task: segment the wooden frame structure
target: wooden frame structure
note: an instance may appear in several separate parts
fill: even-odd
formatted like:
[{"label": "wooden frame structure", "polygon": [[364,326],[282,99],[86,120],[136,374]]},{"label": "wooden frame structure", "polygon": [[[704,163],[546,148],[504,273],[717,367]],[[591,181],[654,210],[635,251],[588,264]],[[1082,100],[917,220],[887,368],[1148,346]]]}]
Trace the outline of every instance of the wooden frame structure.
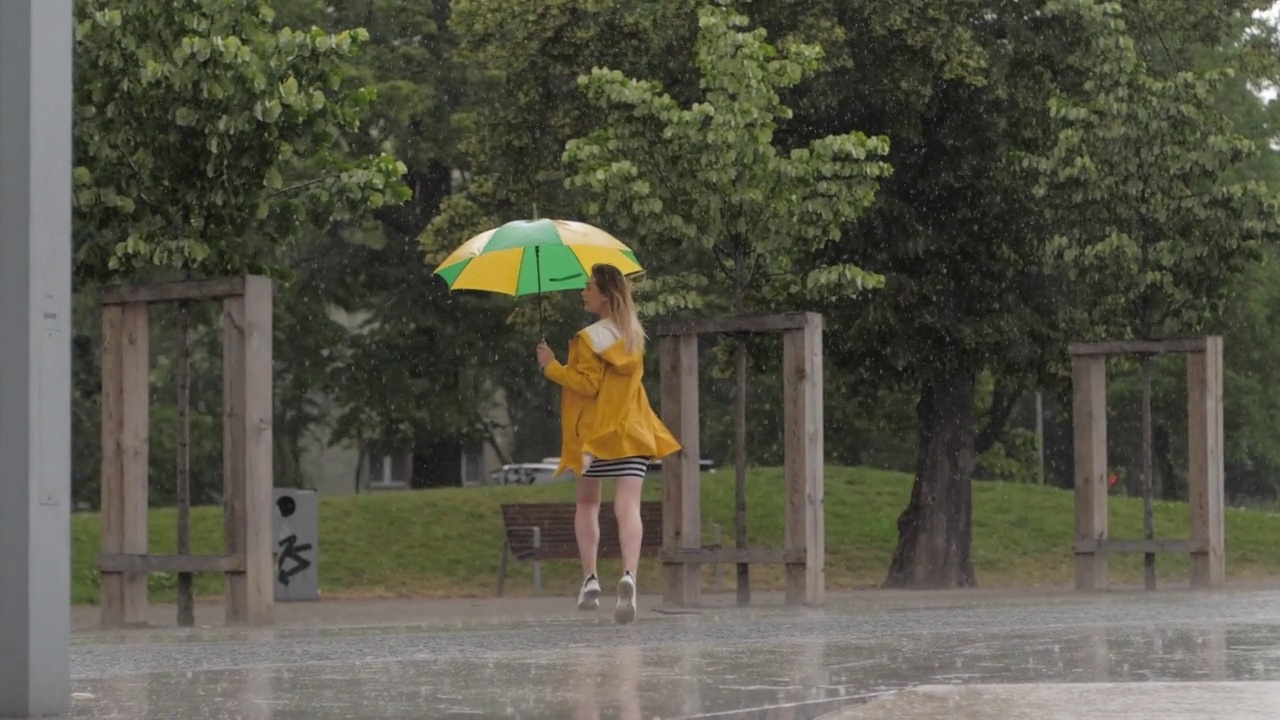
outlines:
[{"label": "wooden frame structure", "polygon": [[[706,564],[786,564],[786,603],[820,606],[825,602],[825,571],[822,316],[813,312],[717,319],[668,321],[659,324],[656,333],[660,340],[662,418],[682,445],[682,450],[662,462],[664,603],[674,607],[697,607],[701,596],[701,565]],[[703,547],[700,496],[700,465],[698,337],[705,334],[755,334],[782,333],[784,387],[785,547],[781,549]]]},{"label": "wooden frame structure", "polygon": [[[220,572],[226,575],[226,618],[229,623],[265,624],[272,620],[274,596],[272,545],[273,480],[272,429],[273,416],[272,385],[272,281],[262,275],[146,286],[110,286],[101,295],[103,324],[101,426],[101,473],[102,553],[97,561],[101,577],[101,623],[108,628],[147,625],[148,574],[158,572],[190,573]],[[149,363],[149,305],[158,303],[220,300],[222,304],[223,384],[223,464],[225,551],[222,555],[155,555],[148,553]]]},{"label": "wooden frame structure", "polygon": [[[1224,477],[1222,396],[1223,390],[1223,340],[1219,335],[1199,338],[1158,341],[1130,341],[1070,344],[1069,351],[1072,361],[1076,528],[1074,549],[1077,590],[1102,590],[1108,586],[1108,553],[1138,553],[1153,556],[1157,553],[1190,554],[1190,581],[1193,588],[1212,588],[1225,583]],[[1108,537],[1108,483],[1106,413],[1106,360],[1111,355],[1132,354],[1149,356],[1174,353],[1187,354],[1188,420],[1188,486],[1190,513],[1190,539],[1113,540]]]}]

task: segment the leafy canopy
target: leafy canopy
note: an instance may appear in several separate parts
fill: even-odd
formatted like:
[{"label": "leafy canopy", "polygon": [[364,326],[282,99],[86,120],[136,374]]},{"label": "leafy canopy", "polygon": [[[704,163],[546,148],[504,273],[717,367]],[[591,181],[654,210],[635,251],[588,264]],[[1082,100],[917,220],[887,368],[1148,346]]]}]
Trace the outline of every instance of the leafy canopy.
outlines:
[{"label": "leafy canopy", "polygon": [[1119,336],[1193,332],[1221,313],[1230,280],[1259,258],[1260,243],[1276,237],[1277,206],[1273,191],[1262,180],[1238,179],[1240,169],[1258,154],[1255,143],[1237,132],[1230,117],[1219,108],[1223,86],[1234,76],[1231,68],[1159,73],[1143,56],[1129,32],[1121,5],[1090,0],[1064,0],[1048,4],[1046,11],[1080,25],[1088,40],[1071,60],[1086,79],[1080,87],[1055,93],[1048,108],[1058,131],[1056,141],[1045,154],[1029,156],[1024,165],[1033,171],[1036,194],[1044,199],[1046,215],[1057,231],[1048,248],[1050,263],[1074,287],[1071,320],[1083,333]]},{"label": "leafy canopy", "polygon": [[322,227],[364,209],[402,201],[409,192],[398,182],[406,167],[385,153],[349,161],[342,152],[344,134],[358,129],[360,116],[374,98],[368,89],[340,92],[343,66],[369,36],[362,29],[336,33],[273,27],[274,13],[268,0],[197,0],[176,8],[165,0],[85,0],[77,3],[75,212],[80,238],[77,257],[80,273],[97,278],[130,275],[154,266],[199,270],[210,275],[272,270],[279,249],[310,228]]},{"label": "leafy canopy", "polygon": [[600,67],[579,78],[579,86],[601,114],[600,129],[566,144],[567,187],[583,193],[587,216],[602,216],[613,231],[637,241],[651,272],[662,276],[658,306],[648,308],[649,313],[725,300],[724,296],[705,298],[698,290],[709,270],[718,266],[733,279],[732,309],[742,312],[749,289],[763,288],[772,296],[843,293],[879,286],[884,279],[849,262],[808,267],[804,261],[818,250],[841,239],[843,228],[873,203],[879,179],[890,174],[890,166],[876,159],[888,152],[888,139],[852,132],[820,138],[785,155],[773,144],[778,125],[792,116],[778,94],[816,71],[822,51],[817,45],[793,44],[782,53],[767,42],[765,30],[742,31],[748,18],[723,6],[702,7],[695,53],[703,99],[684,108],[656,82],[631,79],[618,71]]}]

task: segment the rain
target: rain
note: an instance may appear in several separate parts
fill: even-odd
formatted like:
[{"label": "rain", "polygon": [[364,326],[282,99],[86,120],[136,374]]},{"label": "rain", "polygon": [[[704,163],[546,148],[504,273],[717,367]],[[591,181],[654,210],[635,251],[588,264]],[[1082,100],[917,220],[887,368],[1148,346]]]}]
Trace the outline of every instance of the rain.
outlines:
[{"label": "rain", "polygon": [[760,3],[701,0],[5,0],[0,9],[0,378],[0,586],[0,718],[621,718],[633,720],[719,719],[1280,717],[1280,337],[1272,333],[1280,303],[1280,5],[1266,0],[772,0]]}]

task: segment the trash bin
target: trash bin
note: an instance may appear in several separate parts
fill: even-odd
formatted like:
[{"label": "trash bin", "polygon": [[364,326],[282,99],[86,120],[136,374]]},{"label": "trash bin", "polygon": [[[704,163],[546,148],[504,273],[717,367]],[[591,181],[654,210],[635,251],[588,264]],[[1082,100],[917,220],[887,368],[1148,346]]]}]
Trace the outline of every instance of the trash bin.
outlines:
[{"label": "trash bin", "polygon": [[275,488],[274,495],[273,533],[275,540],[273,551],[275,570],[274,597],[276,601],[295,601],[318,600],[320,596],[318,566],[318,494],[313,490]]}]

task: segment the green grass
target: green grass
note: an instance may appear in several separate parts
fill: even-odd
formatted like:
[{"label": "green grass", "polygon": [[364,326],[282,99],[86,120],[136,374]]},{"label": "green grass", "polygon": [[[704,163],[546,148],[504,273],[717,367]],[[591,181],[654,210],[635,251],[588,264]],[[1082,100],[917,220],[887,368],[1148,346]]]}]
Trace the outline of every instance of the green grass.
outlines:
[{"label": "green grass", "polygon": [[[402,596],[447,597],[485,596],[493,593],[501,546],[502,526],[499,505],[504,502],[573,501],[573,485],[568,483],[544,486],[476,488],[377,493],[321,501],[321,582],[325,596]],[[986,587],[1069,585],[1072,581],[1073,496],[1069,491],[1021,484],[974,483],[973,557],[979,584]],[[828,467],[826,485],[827,579],[831,589],[872,587],[882,582],[896,541],[896,518],[907,503],[912,479],[904,474],[859,468]],[[1280,577],[1280,515],[1231,508],[1226,515],[1229,578],[1237,579]],[[756,469],[749,474],[748,503],[749,536],[752,547],[781,547],[783,526],[783,479],[779,469]],[[73,518],[73,603],[98,602],[98,575],[92,566],[99,549],[99,516],[80,513]],[[711,542],[711,524],[720,523],[726,544],[732,544],[733,473],[723,471],[703,476],[702,504],[705,541]],[[194,508],[192,515],[192,553],[217,553],[221,545],[221,508]],[[1141,538],[1141,501],[1113,496],[1110,501],[1110,536],[1119,539]],[[173,553],[176,522],[172,508],[150,512],[150,549],[156,553]],[[1156,503],[1157,537],[1186,537],[1188,521],[1185,503]],[[580,577],[575,561],[544,563],[544,583],[548,592],[571,592]],[[1141,582],[1141,556],[1112,556],[1112,582],[1128,584]],[[1167,582],[1186,583],[1187,558],[1162,554],[1158,560],[1159,575]],[[518,596],[531,592],[531,566],[525,562],[511,565],[506,593]],[[781,588],[782,568],[761,565],[752,569],[752,587]],[[172,601],[176,578],[169,574],[151,576],[152,602]],[[220,595],[223,581],[219,575],[199,575],[196,590],[203,595]],[[660,499],[660,484],[656,476],[646,484],[646,499]],[[641,576],[658,578],[656,561],[645,560]],[[732,567],[721,570],[726,591],[734,586]],[[600,569],[607,577],[618,570],[616,561],[605,561]],[[704,580],[710,589],[712,573],[704,570]]]}]

